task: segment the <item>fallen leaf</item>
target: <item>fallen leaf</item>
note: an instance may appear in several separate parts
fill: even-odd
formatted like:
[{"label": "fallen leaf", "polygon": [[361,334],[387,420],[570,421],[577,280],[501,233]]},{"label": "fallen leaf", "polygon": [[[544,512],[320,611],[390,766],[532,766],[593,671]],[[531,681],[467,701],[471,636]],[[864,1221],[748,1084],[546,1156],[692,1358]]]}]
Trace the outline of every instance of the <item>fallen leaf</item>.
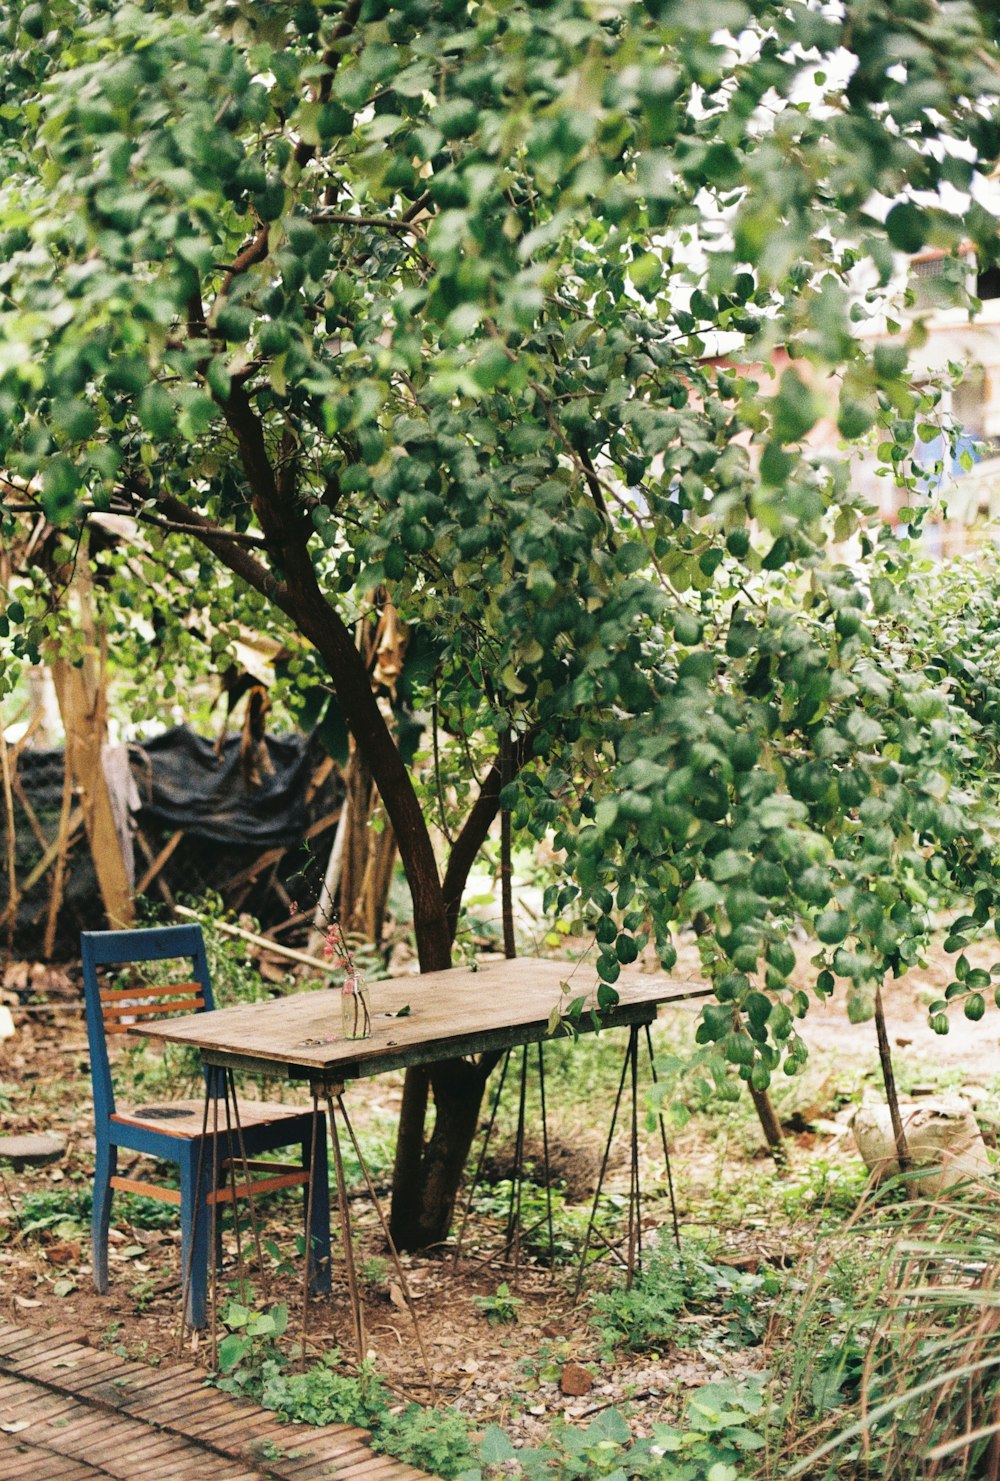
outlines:
[{"label": "fallen leaf", "polygon": [[45,1256],[49,1263],[56,1265],[64,1265],[74,1263],[80,1260],[81,1248],[79,1242],[67,1241],[57,1241],[45,1247]]},{"label": "fallen leaf", "polygon": [[36,1308],[42,1305],[41,1300],[30,1298],[15,1294],[14,1299],[15,1304],[23,1308]]},{"label": "fallen leaf", "polygon": [[399,1285],[392,1281],[389,1287],[389,1296],[392,1303],[399,1308],[406,1310],[407,1304],[403,1292]]}]

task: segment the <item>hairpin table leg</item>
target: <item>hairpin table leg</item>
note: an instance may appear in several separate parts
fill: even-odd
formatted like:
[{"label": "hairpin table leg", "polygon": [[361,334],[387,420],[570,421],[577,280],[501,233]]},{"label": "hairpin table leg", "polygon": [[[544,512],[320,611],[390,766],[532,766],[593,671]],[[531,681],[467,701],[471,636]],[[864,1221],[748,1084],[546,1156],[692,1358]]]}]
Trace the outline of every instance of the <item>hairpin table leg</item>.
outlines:
[{"label": "hairpin table leg", "polygon": [[521,1241],[521,1195],[522,1191],[528,1055],[528,1045],[522,1046],[518,1119],[516,1135],[504,1253],[505,1258],[509,1263],[513,1250],[513,1270],[515,1278],[519,1269]]},{"label": "hairpin table leg", "polygon": [[176,1345],[176,1356],[182,1355],[186,1313],[192,1285],[196,1238],[201,1207],[201,1195],[204,1166],[204,1155],[207,1138],[210,1096],[210,1082],[206,1077],[201,1134],[199,1140],[196,1173],[192,1194],[191,1225],[186,1254],[183,1264],[181,1284],[181,1303]]},{"label": "hairpin table leg", "polygon": [[309,1306],[313,1259],[312,1248],[312,1229],[319,1118],[319,1094],[315,1084],[312,1088],[312,1107],[310,1173],[306,1201],[304,1265],[300,1354],[300,1371],[305,1372],[307,1345]]},{"label": "hairpin table leg", "polygon": [[341,1087],[325,1087],[329,1118],[329,1131],[333,1150],[342,1236],[345,1271],[354,1322],[356,1351],[359,1364],[364,1361],[366,1354],[366,1344],[363,1309],[354,1261],[352,1229],[339,1133],[334,1112],[334,1098],[341,1098]]},{"label": "hairpin table leg", "polygon": [[547,1118],[544,1067],[544,1044],[540,1040],[537,1045],[538,1055],[538,1074],[540,1095],[543,1148],[543,1162],[545,1183],[550,1269],[554,1264],[555,1258],[552,1201],[551,1173],[547,1127]]},{"label": "hairpin table leg", "polygon": [[[663,1150],[669,1198],[671,1210],[674,1241],[678,1251],[681,1244],[679,1222],[672,1173],[671,1161],[665,1124],[662,1109],[658,1108],[658,1118]],[[645,1031],[651,1075],[655,1086],[658,1082],[650,1025],[646,1023]]]},{"label": "hairpin table leg", "polygon": [[[389,1248],[399,1281],[401,1290],[411,1318],[432,1395],[435,1391],[433,1374],[424,1345],[414,1303],[402,1264],[380,1201],[344,1103],[342,1094],[337,1094],[336,1101],[366,1183],[367,1189]],[[331,1119],[334,1112],[331,1105]]]},{"label": "hairpin table leg", "polygon": [[581,1293],[587,1258],[593,1236],[595,1221],[607,1167],[629,1064],[629,1054],[627,1051],[625,1058],[613,1108],[605,1150],[600,1168],[575,1287],[573,1299],[574,1305]]},{"label": "hairpin table leg", "polygon": [[510,1063],[510,1050],[504,1056],[502,1067],[480,1153],[466,1199],[452,1260],[452,1268],[456,1267],[461,1254],[463,1240],[476,1189],[479,1183],[493,1131],[502,1092]]},{"label": "hairpin table leg", "polygon": [[247,1201],[259,1275],[264,1296],[268,1298],[270,1294],[270,1284],[264,1262],[259,1223],[257,1216],[253,1185],[239,1110],[233,1070],[225,1070],[228,1086],[232,1096],[233,1110],[238,1144],[247,1194]]}]

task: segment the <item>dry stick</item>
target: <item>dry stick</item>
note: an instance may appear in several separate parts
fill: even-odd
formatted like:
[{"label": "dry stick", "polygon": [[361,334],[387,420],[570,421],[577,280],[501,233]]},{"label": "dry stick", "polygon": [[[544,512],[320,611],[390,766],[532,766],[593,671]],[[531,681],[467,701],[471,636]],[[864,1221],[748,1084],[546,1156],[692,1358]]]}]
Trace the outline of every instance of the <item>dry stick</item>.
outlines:
[{"label": "dry stick", "polygon": [[61,807],[57,838],[57,851],[52,881],[49,909],[43,944],[43,958],[48,961],[53,953],[56,925],[62,901],[70,836],[70,819],[73,791],[72,773],[68,763],[68,752],[64,757],[64,772]]},{"label": "dry stick", "polygon": [[47,848],[49,842],[38,821],[37,816],[21,784],[15,765],[11,779],[13,793],[21,810],[24,814],[39,845],[43,850]]},{"label": "dry stick", "polygon": [[21,1227],[21,1220],[6,1178],[2,1168],[0,1168],[0,1182],[9,1205],[16,1228],[20,1231]]},{"label": "dry stick", "polygon": [[16,844],[13,796],[7,744],[0,726],[0,771],[2,779],[7,827],[6,869],[8,878],[7,927],[7,946],[9,954],[13,954],[14,934],[19,900],[16,873]]},{"label": "dry stick", "polygon": [[[59,838],[50,843],[42,856],[36,863],[21,885],[21,895],[27,894],[42,877],[56,859],[59,851]],[[68,826],[69,837],[72,842],[84,821],[82,808],[77,807],[72,812]]]},{"label": "dry stick", "polygon": [[[212,928],[244,940],[264,949],[270,953],[311,967],[325,976],[329,976],[331,972],[330,964],[306,953],[282,945],[268,938],[220,920],[213,920]],[[200,920],[198,913],[187,907],[178,905],[173,908],[175,914],[184,918],[194,920]]]},{"label": "dry stick", "polygon": [[134,894],[139,895],[144,894],[150,885],[159,875],[166,864],[185,836],[184,829],[178,829],[171,836],[152,861],[150,861],[146,870],[136,884]]},{"label": "dry stick", "polygon": [[879,1055],[890,1115],[900,1172],[905,1174],[912,1166],[900,1113],[880,985],[875,993],[875,1021]]},{"label": "dry stick", "polygon": [[[679,1223],[673,1181],[667,1134],[662,1110],[657,1110],[663,1148],[675,1245],[679,1252],[681,1245]],[[658,1083],[650,1025],[646,1023],[645,1030],[651,1074],[654,1086]]]},{"label": "dry stick", "polygon": [[367,1185],[369,1194],[379,1219],[400,1282],[400,1286],[412,1320],[415,1334],[427,1375],[432,1397],[436,1393],[432,1371],[425,1349],[415,1307],[401,1262],[379,1199],[341,1095],[337,1095],[337,1103]]},{"label": "dry stick", "polygon": [[366,1351],[363,1311],[355,1268],[350,1214],[339,1135],[335,1115],[333,1090],[328,1087],[326,1093],[329,1117],[329,1127],[334,1157],[346,1279],[354,1319],[356,1346],[359,1364],[364,1362]]}]

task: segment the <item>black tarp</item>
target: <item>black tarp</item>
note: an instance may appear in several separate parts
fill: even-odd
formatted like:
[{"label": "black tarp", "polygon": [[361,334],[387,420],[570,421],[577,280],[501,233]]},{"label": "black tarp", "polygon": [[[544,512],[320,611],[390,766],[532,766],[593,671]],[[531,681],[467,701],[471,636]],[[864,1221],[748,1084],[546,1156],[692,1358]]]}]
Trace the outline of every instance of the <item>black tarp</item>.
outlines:
[{"label": "black tarp", "polygon": [[[132,818],[135,829],[135,878],[141,881],[149,863],[179,831],[182,836],[144,892],[160,905],[170,896],[197,898],[210,891],[220,894],[227,908],[247,911],[267,927],[287,918],[292,897],[307,902],[318,895],[341,791],[339,777],[334,772],[307,803],[314,772],[326,753],[317,736],[269,735],[246,756],[238,734],[227,738],[221,746],[181,726],[146,741],[129,746],[129,765],[140,803]],[[27,749],[18,754],[14,804],[16,876],[25,882],[57,837],[63,790],[64,751]],[[83,827],[77,830],[69,853],[53,959],[68,960],[78,956],[80,930],[105,927],[104,911]],[[53,871],[48,867],[29,891],[21,894],[15,926],[14,952],[31,959],[40,955],[51,896]],[[7,901],[6,842],[0,857],[0,916]],[[270,850],[286,850],[258,873],[254,863]],[[324,817],[334,819],[307,843],[306,831]],[[6,840],[6,818],[0,806],[0,840]]]},{"label": "black tarp", "polygon": [[229,736],[221,747],[184,727],[177,727],[131,748],[132,769],[141,797],[140,826],[152,825],[169,830],[183,829],[188,834],[222,844],[251,845],[257,848],[290,847],[301,839],[308,822],[305,796],[312,769],[309,740],[302,735],[265,736],[263,757],[257,747],[252,781],[242,756],[240,736]]}]

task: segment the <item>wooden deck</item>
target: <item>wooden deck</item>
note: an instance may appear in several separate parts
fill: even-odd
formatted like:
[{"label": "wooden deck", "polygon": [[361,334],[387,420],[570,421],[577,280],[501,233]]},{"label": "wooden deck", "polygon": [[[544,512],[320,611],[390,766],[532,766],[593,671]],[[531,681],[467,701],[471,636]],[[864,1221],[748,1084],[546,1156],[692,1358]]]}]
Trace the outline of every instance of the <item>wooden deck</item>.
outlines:
[{"label": "wooden deck", "polygon": [[272,1413],[206,1386],[204,1371],[187,1362],[156,1369],[96,1350],[53,1329],[44,1332],[0,1321],[0,1481],[91,1481],[111,1477],[121,1481],[277,1481],[427,1481],[426,1474],[390,1458],[372,1454],[366,1432],[347,1425],[311,1426],[280,1424]]}]

